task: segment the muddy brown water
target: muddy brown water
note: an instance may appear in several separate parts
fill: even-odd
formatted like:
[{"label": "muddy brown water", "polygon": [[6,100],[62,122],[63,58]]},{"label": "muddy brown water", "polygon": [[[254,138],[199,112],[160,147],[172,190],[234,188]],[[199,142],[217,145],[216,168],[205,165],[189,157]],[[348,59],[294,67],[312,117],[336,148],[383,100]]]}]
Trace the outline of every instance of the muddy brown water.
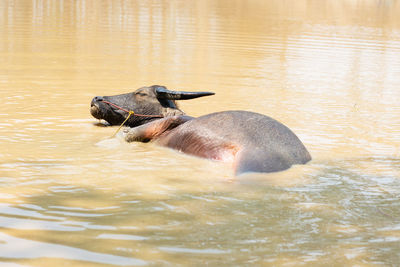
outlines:
[{"label": "muddy brown water", "polygon": [[[57,264],[97,265],[214,266],[302,266],[397,266],[400,259],[400,1],[227,1],[11,1],[0,2],[0,264],[16,266],[53,266]],[[306,145],[313,157],[312,163],[274,174],[250,174],[234,177],[230,166],[189,156],[150,144],[126,143],[117,138],[110,138],[116,127],[103,127],[88,113],[92,96],[126,93],[143,85],[162,84],[171,89],[213,91],[217,95],[180,103],[181,108],[194,117],[222,110],[249,110],[269,115],[290,127]]]}]

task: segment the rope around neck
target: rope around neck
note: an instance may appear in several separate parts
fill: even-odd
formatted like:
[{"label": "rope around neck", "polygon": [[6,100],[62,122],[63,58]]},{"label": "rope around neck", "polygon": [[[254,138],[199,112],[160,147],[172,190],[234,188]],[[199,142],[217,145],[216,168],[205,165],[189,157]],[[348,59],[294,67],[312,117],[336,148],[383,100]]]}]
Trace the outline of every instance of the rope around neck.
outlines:
[{"label": "rope around neck", "polygon": [[128,115],[127,117],[122,123],[117,130],[111,137],[112,138],[116,136],[116,135],[127,121],[133,115],[141,117],[148,117],[159,118],[163,118],[163,115],[153,115],[137,114],[133,112],[135,111],[125,109],[115,104],[105,100],[103,100],[101,101],[112,106],[116,107],[116,108],[124,111],[128,113]]}]

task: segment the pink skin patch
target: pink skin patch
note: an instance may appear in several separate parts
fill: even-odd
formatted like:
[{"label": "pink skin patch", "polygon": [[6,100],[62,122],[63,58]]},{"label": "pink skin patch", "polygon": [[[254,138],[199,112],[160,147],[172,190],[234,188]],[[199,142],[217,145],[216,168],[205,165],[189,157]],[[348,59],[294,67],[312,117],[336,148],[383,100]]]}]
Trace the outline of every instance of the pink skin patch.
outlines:
[{"label": "pink skin patch", "polygon": [[239,148],[233,145],[228,145],[218,149],[217,151],[210,151],[210,153],[211,155],[205,157],[212,159],[213,160],[220,161],[226,163],[234,163],[236,156],[239,150]]}]

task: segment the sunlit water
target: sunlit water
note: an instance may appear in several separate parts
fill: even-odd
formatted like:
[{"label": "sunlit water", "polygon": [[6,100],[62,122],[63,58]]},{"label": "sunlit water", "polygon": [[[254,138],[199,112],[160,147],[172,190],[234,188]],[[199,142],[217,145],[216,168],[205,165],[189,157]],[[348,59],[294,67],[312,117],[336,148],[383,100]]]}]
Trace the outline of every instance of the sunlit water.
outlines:
[{"label": "sunlit water", "polygon": [[[0,264],[16,266],[56,266],[62,264],[97,265],[101,264],[174,266],[178,265],[283,266],[315,265],[320,266],[398,266],[400,258],[400,3],[395,1],[103,1],[0,1]],[[180,107],[192,116],[230,109],[249,110],[269,115],[287,124],[301,139],[314,157],[309,164],[274,174],[247,174],[235,178],[229,166],[189,156],[150,144],[127,144],[118,138],[110,138],[116,128],[102,127],[88,113],[92,96],[126,93],[143,85],[161,84],[176,90],[204,90],[217,92],[215,96],[182,102]]]}]

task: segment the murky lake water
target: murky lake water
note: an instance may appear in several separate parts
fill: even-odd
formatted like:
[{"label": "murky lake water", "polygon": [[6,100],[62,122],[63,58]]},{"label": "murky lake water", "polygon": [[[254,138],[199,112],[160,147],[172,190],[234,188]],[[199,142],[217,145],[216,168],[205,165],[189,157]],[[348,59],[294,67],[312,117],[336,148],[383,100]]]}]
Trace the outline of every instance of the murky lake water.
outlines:
[{"label": "murky lake water", "polygon": [[[58,264],[98,265],[105,264],[174,266],[178,265],[283,266],[315,265],[340,266],[398,266],[400,258],[400,3],[396,1],[227,1],[0,1],[0,264],[51,266]],[[310,164],[274,174],[250,174],[234,177],[229,166],[189,156],[150,144],[127,144],[117,138],[110,138],[116,127],[100,127],[89,111],[91,97],[98,95],[110,95],[129,92],[140,86],[161,84],[175,90],[203,90],[216,92],[215,96],[182,102],[181,108],[193,116],[224,110],[238,109],[259,112],[273,117],[286,124],[301,138],[314,158]]]}]

